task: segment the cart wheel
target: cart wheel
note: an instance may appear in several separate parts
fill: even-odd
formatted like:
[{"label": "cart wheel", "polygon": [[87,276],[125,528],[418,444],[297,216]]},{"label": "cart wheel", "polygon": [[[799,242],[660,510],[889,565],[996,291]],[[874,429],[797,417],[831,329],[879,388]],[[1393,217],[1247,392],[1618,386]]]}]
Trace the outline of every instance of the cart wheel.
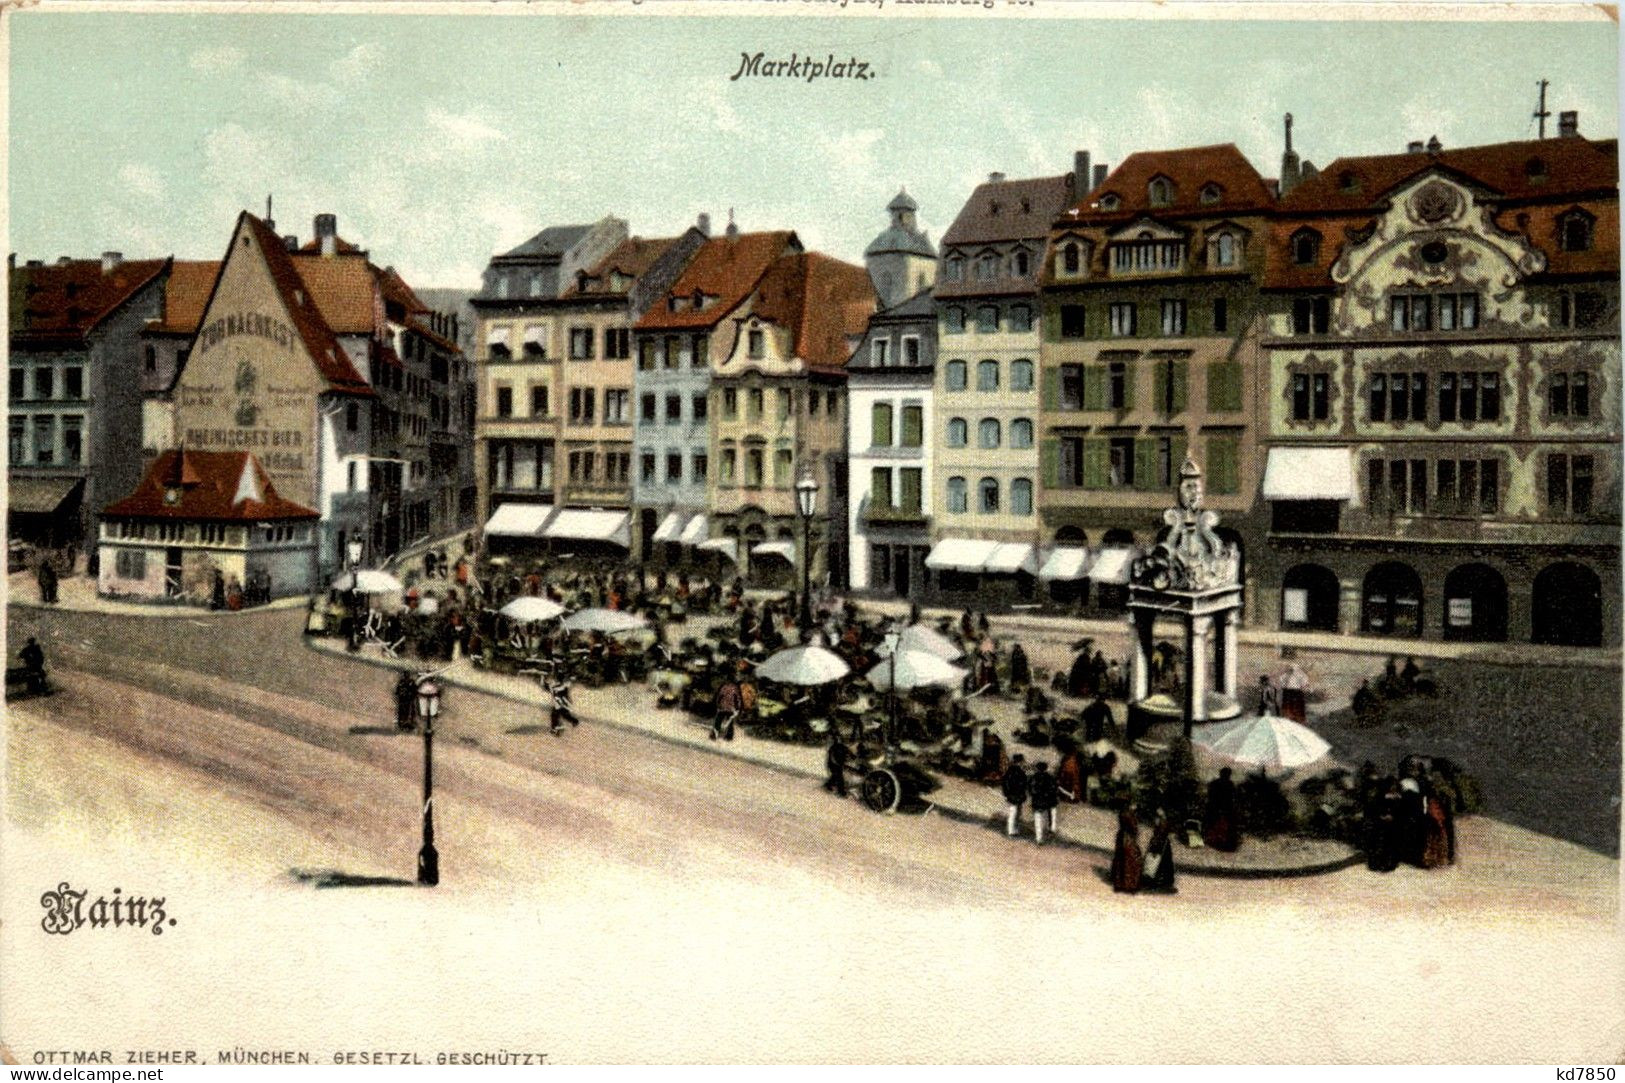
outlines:
[{"label": "cart wheel", "polygon": [[865,804],[874,811],[880,813],[894,812],[901,802],[902,789],[899,779],[889,769],[877,768],[866,774],[862,784],[862,793]]}]

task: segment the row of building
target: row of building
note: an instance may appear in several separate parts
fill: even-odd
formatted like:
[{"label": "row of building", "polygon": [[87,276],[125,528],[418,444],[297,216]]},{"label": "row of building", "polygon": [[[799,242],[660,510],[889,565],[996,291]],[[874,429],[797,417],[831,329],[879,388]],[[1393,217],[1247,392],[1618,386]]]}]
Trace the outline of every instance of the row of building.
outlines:
[{"label": "row of building", "polygon": [[1278,177],[1266,178],[1231,144],[1135,153],[1113,169],[1078,153],[1068,174],[1024,180],[994,174],[970,195],[937,246],[918,228],[916,203],[900,191],[861,267],[805,250],[793,232],[712,232],[705,217],[679,237],[640,239],[619,219],[550,228],[490,262],[475,307],[479,404],[475,435],[478,518],[490,553],[542,551],[791,585],[803,561],[797,482],[818,483],[807,553],[814,579],[831,587],[960,604],[1000,602],[1113,613],[1122,606],[1132,552],[1152,541],[1184,460],[1198,464],[1222,534],[1241,545],[1251,624],[1402,637],[1618,643],[1620,398],[1617,142],[1587,140],[1567,113],[1556,138],[1455,149],[1418,141],[1396,155],[1343,157],[1318,170],[1295,153],[1289,116]]},{"label": "row of building", "polygon": [[125,260],[115,251],[94,260],[29,261],[10,267],[8,533],[12,546],[90,553],[102,592],[114,596],[192,598],[213,593],[217,581],[276,595],[306,592],[352,561],[376,562],[418,541],[441,537],[474,524],[474,380],[459,338],[458,315],[431,309],[393,269],[376,265],[365,250],[339,236],[334,215],[317,215],[309,241],[278,233],[268,207],[265,219],[242,213],[220,260]]}]

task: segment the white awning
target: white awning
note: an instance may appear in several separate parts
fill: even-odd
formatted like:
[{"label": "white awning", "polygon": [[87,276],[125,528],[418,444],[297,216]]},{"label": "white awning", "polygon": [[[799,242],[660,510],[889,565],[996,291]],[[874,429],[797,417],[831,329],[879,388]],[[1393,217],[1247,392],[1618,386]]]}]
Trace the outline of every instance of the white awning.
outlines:
[{"label": "white awning", "polygon": [[1126,548],[1114,548],[1101,549],[1089,569],[1088,578],[1094,582],[1121,585],[1126,585],[1129,580],[1130,566],[1136,551]]},{"label": "white awning", "polygon": [[704,541],[707,535],[708,525],[708,517],[704,514],[693,515],[683,528],[678,540],[682,544],[697,545]]},{"label": "white awning", "polygon": [[946,538],[936,543],[926,558],[926,566],[933,569],[967,572],[981,572],[999,546],[998,542],[976,539]]},{"label": "white awning", "polygon": [[793,541],[782,540],[776,541],[763,542],[754,546],[751,550],[752,555],[759,556],[777,556],[791,563],[795,563],[795,545]]},{"label": "white awning", "polygon": [[1038,576],[1042,581],[1076,581],[1085,578],[1085,570],[1088,565],[1088,551],[1081,547],[1062,547],[1055,548],[1039,571]]},{"label": "white awning", "polygon": [[525,537],[539,537],[544,525],[554,509],[552,505],[506,503],[499,506],[487,522],[483,530],[486,535]]},{"label": "white awning", "polygon": [[1031,544],[1015,543],[999,544],[984,565],[984,571],[995,574],[1012,574],[1022,571],[1032,574],[1038,570],[1035,548]]},{"label": "white awning", "polygon": [[560,509],[544,530],[544,536],[549,538],[609,542],[630,549],[630,514],[622,511],[567,509]]},{"label": "white awning", "polygon": [[655,531],[652,540],[656,542],[671,542],[676,540],[679,531],[683,524],[684,514],[673,510],[664,517]]},{"label": "white awning", "polygon": [[1327,448],[1278,447],[1269,449],[1263,487],[1263,498],[1271,500],[1348,500],[1353,498],[1353,466],[1351,449],[1345,447]]},{"label": "white awning", "polygon": [[702,542],[696,547],[700,550],[722,553],[729,561],[737,562],[737,543],[735,539],[729,538],[712,538]]}]

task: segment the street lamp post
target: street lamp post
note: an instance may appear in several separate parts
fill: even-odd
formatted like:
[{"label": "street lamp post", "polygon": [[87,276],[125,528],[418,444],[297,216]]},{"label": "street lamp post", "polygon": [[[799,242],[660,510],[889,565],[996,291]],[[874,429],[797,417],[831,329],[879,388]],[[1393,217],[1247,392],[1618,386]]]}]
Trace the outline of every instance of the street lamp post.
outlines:
[{"label": "street lamp post", "polygon": [[434,886],[439,882],[438,854],[434,842],[432,799],[432,754],[433,724],[439,710],[441,690],[432,678],[425,677],[417,685],[417,705],[418,713],[423,722],[424,742],[424,792],[421,848],[418,857],[417,882],[423,885]]},{"label": "street lamp post", "polygon": [[358,538],[351,538],[347,543],[347,550],[348,570],[355,571],[361,564],[363,552],[363,542]]},{"label": "street lamp post", "polygon": [[897,729],[898,706],[896,684],[896,656],[899,648],[901,635],[895,628],[886,633],[883,641],[889,657],[889,683],[888,694],[890,699],[889,710],[889,731],[885,736],[884,742],[888,747],[895,736]]},{"label": "street lamp post", "polygon": [[803,523],[803,539],[802,552],[803,578],[801,624],[804,637],[812,626],[812,610],[810,602],[810,567],[811,561],[810,538],[810,527],[816,508],[819,484],[809,468],[795,485],[798,511]]}]

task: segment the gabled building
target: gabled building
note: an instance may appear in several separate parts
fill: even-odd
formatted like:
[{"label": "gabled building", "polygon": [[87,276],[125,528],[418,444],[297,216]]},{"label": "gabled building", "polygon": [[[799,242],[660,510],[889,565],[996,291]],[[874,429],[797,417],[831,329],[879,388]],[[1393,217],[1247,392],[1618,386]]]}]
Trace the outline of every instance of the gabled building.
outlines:
[{"label": "gabled building", "polygon": [[1056,547],[1040,571],[1050,599],[1110,609],[1123,605],[1130,549],[1150,542],[1187,455],[1203,469],[1209,506],[1221,514],[1228,532],[1242,524],[1256,494],[1254,396],[1258,354],[1257,295],[1275,192],[1233,144],[1134,153],[1052,222],[1043,268],[1042,538]]},{"label": "gabled building", "polygon": [[715,495],[713,478],[712,377],[727,359],[735,357],[742,330],[736,316],[748,310],[765,276],[781,257],[803,251],[794,232],[741,233],[731,222],[725,234],[702,245],[673,284],[652,302],[633,327],[633,350],[636,361],[633,483],[635,556],[642,561],[668,565],[697,558],[713,569],[733,570],[724,557],[699,547],[720,535],[704,519]]},{"label": "gabled building", "polygon": [[[1074,200],[1078,184],[1073,174],[1013,181],[996,172],[973,192],[944,236],[934,296],[938,312],[938,354],[934,390],[936,423],[930,437],[934,446],[932,550],[927,560],[931,593],[950,601],[966,601],[991,589],[1006,599],[1031,597],[1036,581],[1040,535],[1037,503],[1040,333],[1038,278],[1051,222]],[[1078,170],[1087,175],[1087,155],[1078,155]]]},{"label": "gabled building", "polygon": [[95,513],[105,502],[130,491],[141,477],[142,389],[141,329],[160,312],[172,264],[169,260],[124,260],[119,252],[106,252],[100,260],[63,259],[49,266],[37,260],[9,268],[8,537],[47,547],[72,547],[90,553],[97,535]]},{"label": "gabled building", "polygon": [[1299,182],[1281,201],[1266,244],[1268,465],[1261,493],[1268,510],[1268,544],[1253,567],[1263,624],[1406,638],[1618,644],[1621,400],[1617,141],[1586,140],[1570,112],[1562,115],[1559,138],[1453,149],[1416,141],[1403,154],[1342,158]]},{"label": "gabled building", "polygon": [[[547,305],[575,283],[577,274],[596,265],[628,238],[626,221],[608,215],[594,223],[547,227],[516,248],[491,258],[480,291],[469,303],[478,316],[476,365],[479,393],[475,431],[474,468],[478,483],[476,514],[482,533],[528,543],[536,538],[558,499],[556,472],[561,411],[559,366],[568,349],[568,328],[545,311]],[[512,507],[493,525],[492,518],[504,504]]]},{"label": "gabled building", "polygon": [[[846,566],[843,548],[846,486],[845,366],[875,307],[874,287],[865,269],[816,252],[790,251],[773,260],[750,295],[713,338],[711,350],[710,455],[716,465],[708,490],[711,536],[736,541],[740,574],[761,586],[798,586],[803,560],[809,563],[812,584],[823,584]],[[819,483],[807,554],[801,551],[802,523],[797,508],[795,486],[804,475]]]}]

